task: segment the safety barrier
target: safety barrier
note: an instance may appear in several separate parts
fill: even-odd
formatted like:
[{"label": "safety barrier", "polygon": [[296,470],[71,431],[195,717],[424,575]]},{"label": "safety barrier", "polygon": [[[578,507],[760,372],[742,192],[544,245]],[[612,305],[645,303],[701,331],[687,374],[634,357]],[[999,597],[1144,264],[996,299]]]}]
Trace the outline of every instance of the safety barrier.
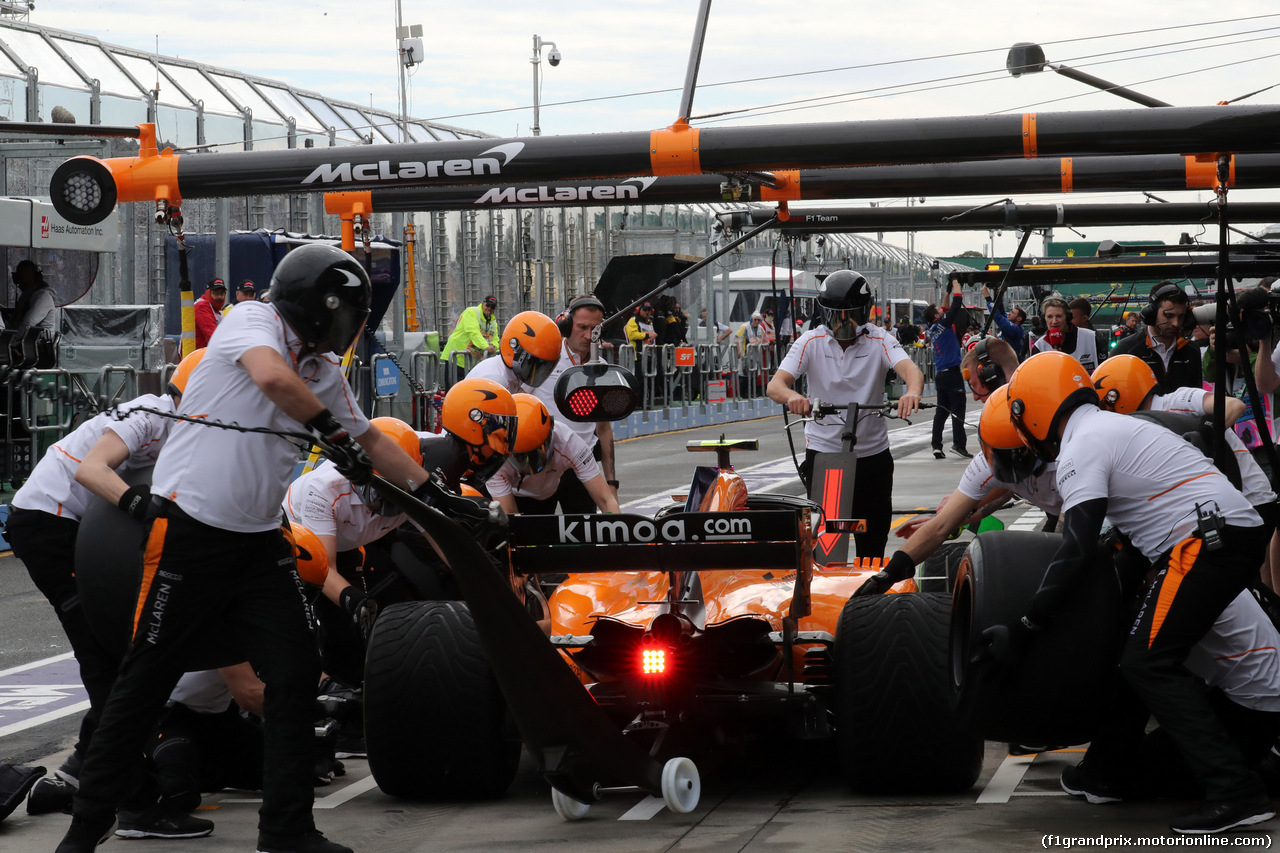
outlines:
[{"label": "safety barrier", "polygon": [[373,391],[370,417],[376,417],[382,414],[379,409],[386,408],[389,415],[391,406],[398,393],[394,391],[389,394],[378,394],[377,381],[378,369],[381,362],[391,362],[394,366],[396,362],[393,357],[385,353],[376,353],[371,357],[368,375],[374,377],[371,387]]},{"label": "safety barrier", "polygon": [[59,437],[70,429],[77,412],[70,402],[71,390],[75,382],[74,375],[64,369],[53,369],[29,370],[23,377],[21,417],[23,426],[32,436],[32,452],[36,452],[36,433],[58,433]]}]

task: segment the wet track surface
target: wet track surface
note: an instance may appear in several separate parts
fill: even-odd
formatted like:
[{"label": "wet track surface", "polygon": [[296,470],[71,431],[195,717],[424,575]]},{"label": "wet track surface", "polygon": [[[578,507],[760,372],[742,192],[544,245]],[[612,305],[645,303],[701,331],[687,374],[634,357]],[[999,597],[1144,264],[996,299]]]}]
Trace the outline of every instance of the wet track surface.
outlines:
[{"label": "wet track surface", "polygon": [[[506,796],[484,802],[409,802],[385,796],[374,786],[364,759],[347,759],[347,775],[316,791],[316,822],[332,838],[365,852],[536,850],[574,851],[867,851],[1063,849],[1062,840],[1089,838],[1080,848],[1164,849],[1174,845],[1167,823],[1191,804],[1162,802],[1091,806],[1066,796],[1057,785],[1060,770],[1079,759],[1078,750],[1011,759],[1004,744],[988,743],[981,779],[969,792],[932,796],[870,797],[855,795],[839,774],[832,745],[785,742],[729,750],[717,764],[702,762],[702,797],[693,813],[678,816],[644,794],[614,794],[594,805],[585,820],[566,824],[552,810],[550,790],[526,754]],[[56,768],[74,742],[80,701],[70,660],[49,660],[69,651],[52,612],[14,557],[0,557],[0,757]],[[799,494],[780,419],[776,418],[626,441],[618,445],[620,497],[626,511],[652,512],[686,489],[691,466],[711,459],[683,451],[686,440],[718,436],[761,439],[761,451],[734,456],[751,489]],[[911,425],[891,423],[895,462],[894,508],[931,507],[954,488],[967,461],[952,455],[935,461],[928,449],[928,418]],[[257,809],[253,793],[227,792],[209,797],[201,814],[218,825],[210,838],[174,842],[111,840],[103,850],[230,852],[255,850]],[[65,815],[28,816],[23,806],[0,824],[0,853],[53,850],[70,820]],[[1221,846],[1269,845],[1280,820],[1272,820],[1256,831],[1220,837]],[[1015,506],[999,515],[1010,526],[1032,528],[1042,516],[1037,511]],[[920,734],[895,728],[892,720],[867,720],[864,725],[882,730],[887,739],[909,739]]]}]

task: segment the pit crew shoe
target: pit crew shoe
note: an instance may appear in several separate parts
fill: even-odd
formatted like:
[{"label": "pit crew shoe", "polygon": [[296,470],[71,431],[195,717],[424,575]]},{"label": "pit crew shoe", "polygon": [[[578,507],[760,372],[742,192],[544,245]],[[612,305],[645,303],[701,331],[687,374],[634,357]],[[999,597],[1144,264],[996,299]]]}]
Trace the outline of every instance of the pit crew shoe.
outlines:
[{"label": "pit crew shoe", "polygon": [[934,448],[933,453],[935,459],[946,459],[945,454],[941,448]]},{"label": "pit crew shoe", "polygon": [[141,811],[130,811],[122,809],[118,811],[119,826],[115,831],[116,836],[124,838],[152,838],[173,839],[196,838],[210,835],[214,829],[214,822],[155,805]]},{"label": "pit crew shoe", "polygon": [[964,448],[961,448],[952,444],[951,451],[962,457],[972,459],[974,455]]},{"label": "pit crew shoe", "polygon": [[70,784],[61,779],[53,778],[43,778],[38,780],[32,788],[27,799],[27,815],[39,815],[58,812],[70,813],[75,791]]},{"label": "pit crew shoe", "polygon": [[73,815],[68,831],[56,849],[54,853],[93,853],[96,847],[110,837],[115,824],[115,818],[109,818],[104,821],[94,821]]},{"label": "pit crew shoe", "polygon": [[1060,779],[1060,787],[1071,796],[1084,798],[1090,804],[1105,804],[1123,801],[1122,793],[1118,787],[1100,780],[1093,779],[1088,776],[1083,763],[1063,769]]},{"label": "pit crew shoe", "polygon": [[1275,816],[1275,811],[1268,798],[1262,795],[1238,800],[1208,802],[1198,811],[1173,822],[1170,826],[1173,831],[1183,834],[1209,834],[1222,832],[1235,828],[1249,826],[1269,820]]},{"label": "pit crew shoe", "polygon": [[260,836],[257,848],[257,853],[354,853],[353,849],[327,839],[317,830],[312,830],[299,838],[281,843],[269,843]]}]

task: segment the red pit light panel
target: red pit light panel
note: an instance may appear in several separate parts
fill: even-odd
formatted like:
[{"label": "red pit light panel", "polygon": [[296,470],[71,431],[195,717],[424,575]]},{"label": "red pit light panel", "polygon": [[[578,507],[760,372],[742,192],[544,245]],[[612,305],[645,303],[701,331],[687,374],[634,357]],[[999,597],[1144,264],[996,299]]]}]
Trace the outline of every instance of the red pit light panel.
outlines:
[{"label": "red pit light panel", "polygon": [[578,416],[586,416],[591,414],[595,410],[597,403],[596,393],[590,389],[580,389],[569,396],[568,403],[572,412]]},{"label": "red pit light panel", "polygon": [[642,672],[647,675],[654,675],[663,674],[666,668],[665,655],[665,651],[660,649],[645,649],[642,655]]}]

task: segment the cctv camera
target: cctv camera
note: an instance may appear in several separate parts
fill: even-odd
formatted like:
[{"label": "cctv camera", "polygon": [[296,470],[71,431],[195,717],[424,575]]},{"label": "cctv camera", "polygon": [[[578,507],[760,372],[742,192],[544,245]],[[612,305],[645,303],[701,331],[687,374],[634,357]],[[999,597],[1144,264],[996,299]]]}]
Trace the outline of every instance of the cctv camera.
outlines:
[{"label": "cctv camera", "polygon": [[553,48],[548,55],[548,61],[551,66],[558,66],[561,61],[561,54],[557,49]]}]

